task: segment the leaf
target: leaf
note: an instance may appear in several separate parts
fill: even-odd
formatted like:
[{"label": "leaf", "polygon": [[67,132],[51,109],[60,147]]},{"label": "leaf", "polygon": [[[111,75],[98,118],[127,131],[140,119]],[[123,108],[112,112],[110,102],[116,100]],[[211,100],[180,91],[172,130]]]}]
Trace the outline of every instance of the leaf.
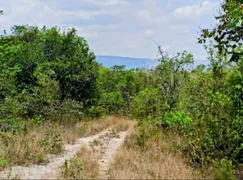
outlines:
[{"label": "leaf", "polygon": [[239,54],[243,53],[243,45],[236,47],[234,50],[235,53],[239,53]]}]

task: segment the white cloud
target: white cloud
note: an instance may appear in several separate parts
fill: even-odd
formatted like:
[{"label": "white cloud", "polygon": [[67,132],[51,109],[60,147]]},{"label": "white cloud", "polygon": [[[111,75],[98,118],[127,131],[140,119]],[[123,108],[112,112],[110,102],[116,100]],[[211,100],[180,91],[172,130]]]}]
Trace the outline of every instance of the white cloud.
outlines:
[{"label": "white cloud", "polygon": [[214,12],[215,14],[216,7],[217,9],[219,4],[218,2],[204,1],[201,3],[195,4],[182,7],[180,7],[174,10],[172,14],[177,18],[182,19],[190,20],[195,19],[197,19],[204,16],[211,15],[211,17]]},{"label": "white cloud", "polygon": [[[197,0],[130,0],[40,0],[15,0],[1,1],[1,5],[0,9],[4,9],[4,15],[0,17],[0,33],[5,29],[9,30],[12,25],[19,24],[25,24],[51,27],[52,26],[59,26],[65,28],[69,26],[76,28],[80,36],[84,36],[88,41],[91,48],[98,55],[115,55],[137,57],[144,57],[155,58],[157,53],[157,45],[148,38],[150,38],[159,43],[163,48],[171,53],[186,50],[193,52],[205,53],[201,45],[195,45],[198,28],[198,26],[210,25],[214,20],[212,8],[218,7],[216,0],[205,1],[199,4]],[[188,21],[180,21],[185,19]],[[196,4],[191,5],[192,2]]]}]

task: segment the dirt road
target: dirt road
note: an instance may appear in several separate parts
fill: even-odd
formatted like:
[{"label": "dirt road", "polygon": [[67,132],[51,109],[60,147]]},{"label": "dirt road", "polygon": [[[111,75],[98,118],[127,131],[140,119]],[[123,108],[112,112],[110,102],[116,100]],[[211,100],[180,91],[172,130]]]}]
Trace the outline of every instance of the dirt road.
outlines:
[{"label": "dirt road", "polygon": [[100,178],[108,178],[109,165],[112,161],[115,155],[117,150],[123,143],[125,139],[128,134],[128,131],[122,131],[118,133],[114,136],[112,136],[112,129],[110,128],[106,130],[93,136],[78,139],[74,145],[65,145],[65,153],[61,155],[56,156],[50,159],[48,164],[44,165],[33,165],[28,167],[18,166],[12,167],[11,170],[8,170],[0,172],[0,179],[12,178],[29,179],[52,179],[52,178],[56,179],[60,168],[65,162],[67,160],[75,156],[77,152],[81,147],[86,146],[88,147],[95,140],[101,141],[102,146],[97,146],[96,149],[101,152],[100,159],[98,163],[99,165],[99,174]]}]

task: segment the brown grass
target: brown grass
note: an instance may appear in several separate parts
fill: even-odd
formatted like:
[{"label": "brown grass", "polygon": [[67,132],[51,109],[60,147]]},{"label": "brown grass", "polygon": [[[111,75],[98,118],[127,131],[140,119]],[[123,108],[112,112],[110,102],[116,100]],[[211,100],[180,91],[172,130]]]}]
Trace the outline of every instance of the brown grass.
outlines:
[{"label": "brown grass", "polygon": [[182,143],[182,139],[176,134],[161,134],[159,138],[153,139],[149,139],[146,143],[144,149],[140,146],[136,145],[137,138],[138,132],[134,131],[130,136],[128,136],[123,146],[118,152],[114,162],[111,166],[109,173],[111,179],[198,179],[203,178],[200,173],[190,167],[186,162],[186,160],[180,152],[177,147],[178,144]]},{"label": "brown grass", "polygon": [[[48,162],[48,154],[57,154],[63,151],[63,145],[68,143],[73,144],[76,139],[96,134],[112,126],[116,127],[120,130],[125,129],[126,127],[123,122],[124,117],[112,117],[112,116],[104,119],[87,121],[80,122],[73,126],[66,126],[58,124],[48,124],[36,127],[37,126],[30,125],[27,132],[20,132],[15,134],[11,133],[1,133],[0,135],[0,170],[5,168],[9,166],[18,165],[40,164]],[[5,163],[1,163],[3,161]]]},{"label": "brown grass", "polygon": [[113,127],[119,129],[120,132],[120,130],[124,130],[129,127],[126,125],[125,118],[123,117],[110,116],[103,119],[97,120],[85,121],[78,123],[73,127],[68,127],[70,128],[64,127],[62,129],[62,133],[63,131],[62,138],[63,142],[66,143],[73,144],[77,138],[90,136],[98,133],[108,128],[109,127]]},{"label": "brown grass", "polygon": [[[65,165],[62,167],[61,176],[60,178],[71,179],[94,179],[98,177],[99,169],[98,160],[98,156],[94,156],[91,151],[90,151],[84,147],[80,149],[75,158],[75,161],[72,160],[67,161]],[[80,164],[76,163],[73,162],[77,161],[75,162],[80,162]]]},{"label": "brown grass", "polygon": [[62,145],[59,132],[55,129],[50,127],[51,128],[46,128],[40,129],[34,128],[30,131],[26,133],[22,132],[14,134],[8,133],[1,133],[0,138],[0,158],[7,160],[6,166],[18,165],[39,164],[47,162],[47,154],[54,154],[62,152]]},{"label": "brown grass", "polygon": [[119,132],[128,130],[129,126],[130,127],[135,123],[136,123],[135,121],[127,120],[124,118],[120,118],[116,121],[118,122],[114,124],[113,129],[114,131]]},{"label": "brown grass", "polygon": [[96,178],[98,177],[99,169],[98,160],[98,156],[94,156],[92,152],[84,148],[82,148],[77,154],[77,158],[83,161],[84,165],[84,177],[83,177],[84,179],[91,178]]}]

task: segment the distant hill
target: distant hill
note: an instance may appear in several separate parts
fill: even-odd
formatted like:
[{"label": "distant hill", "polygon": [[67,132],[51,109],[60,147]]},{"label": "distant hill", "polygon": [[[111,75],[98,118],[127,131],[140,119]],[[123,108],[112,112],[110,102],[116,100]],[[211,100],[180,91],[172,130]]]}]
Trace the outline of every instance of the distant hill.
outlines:
[{"label": "distant hill", "polygon": [[158,64],[158,60],[146,58],[134,58],[128,57],[110,56],[98,56],[97,55],[96,60],[104,66],[109,68],[115,65],[125,65],[126,67],[126,69],[139,68],[150,68],[154,67]]},{"label": "distant hill", "polygon": [[[139,68],[150,68],[154,67],[159,64],[158,60],[157,59],[141,58],[123,57],[117,56],[96,56],[96,60],[104,66],[109,68],[114,66],[115,65],[125,65],[126,69]],[[194,64],[194,68],[195,67],[200,64],[203,64],[208,65],[210,61],[206,60],[195,60]]]}]

